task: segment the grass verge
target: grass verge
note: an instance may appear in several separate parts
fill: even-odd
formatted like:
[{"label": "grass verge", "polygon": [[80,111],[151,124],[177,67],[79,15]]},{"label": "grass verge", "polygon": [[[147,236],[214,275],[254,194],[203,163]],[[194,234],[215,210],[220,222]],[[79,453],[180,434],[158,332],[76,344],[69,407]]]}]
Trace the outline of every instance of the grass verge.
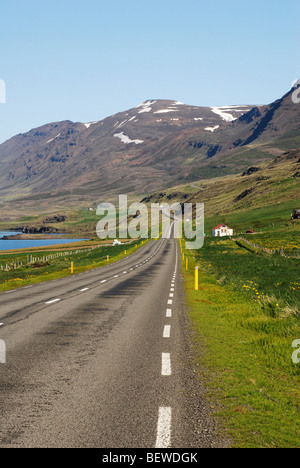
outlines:
[{"label": "grass verge", "polygon": [[[299,416],[300,386],[299,388],[300,366],[292,363],[292,341],[300,338],[299,322],[295,318],[274,316],[266,312],[259,302],[250,301],[246,294],[240,293],[229,284],[223,284],[200,263],[196,253],[189,252],[189,270],[185,271],[183,263],[183,272],[191,321],[194,334],[194,342],[199,376],[206,384],[210,399],[218,409],[215,414],[226,430],[227,435],[232,441],[232,447],[247,448],[300,448]],[[199,265],[199,291],[194,290],[194,265]]]},{"label": "grass verge", "polygon": [[[8,252],[0,254],[0,263],[9,263],[13,259],[14,262],[18,261],[24,265],[16,269],[11,269],[8,271],[0,271],[0,291],[5,291],[37,283],[53,280],[71,275],[71,262],[74,262],[74,274],[108,265],[107,256],[109,256],[109,263],[115,262],[133,253],[140,247],[145,244],[148,240],[138,240],[127,244],[123,244],[119,246],[101,246],[91,250],[86,248],[80,250],[78,245],[72,244],[74,251],[70,252],[67,245],[54,249],[43,249],[31,250],[30,254],[36,255],[39,259],[48,256],[58,254],[58,257],[46,262],[38,261],[32,264],[26,264],[28,252],[20,250],[19,252],[10,253]],[[95,243],[91,242],[89,246],[94,247]],[[88,248],[90,243],[85,243]]]}]

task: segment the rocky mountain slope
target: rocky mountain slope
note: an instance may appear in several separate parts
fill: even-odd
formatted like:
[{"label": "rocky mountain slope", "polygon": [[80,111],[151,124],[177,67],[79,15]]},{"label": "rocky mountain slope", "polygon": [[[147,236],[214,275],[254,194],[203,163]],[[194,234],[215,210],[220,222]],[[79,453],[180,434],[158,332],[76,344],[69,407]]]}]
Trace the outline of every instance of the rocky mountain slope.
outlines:
[{"label": "rocky mountain slope", "polygon": [[257,164],[279,155],[285,150],[300,147],[300,107],[291,100],[293,89],[272,105],[260,106],[245,105],[209,108],[191,106],[175,101],[153,100],[147,101],[130,110],[116,114],[98,122],[76,123],[69,121],[48,124],[24,134],[18,135],[0,145],[0,212],[13,214],[25,210],[31,213],[35,210],[52,213],[55,207],[96,206],[99,201],[113,199],[117,194],[122,193],[138,196],[175,185],[179,183],[237,173],[249,166]]}]

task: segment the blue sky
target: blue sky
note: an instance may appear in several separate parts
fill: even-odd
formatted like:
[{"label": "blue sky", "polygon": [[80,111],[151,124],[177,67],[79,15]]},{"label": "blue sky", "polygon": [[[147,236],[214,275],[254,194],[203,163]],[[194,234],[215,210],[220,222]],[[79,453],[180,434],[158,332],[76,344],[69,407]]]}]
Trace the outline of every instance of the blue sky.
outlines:
[{"label": "blue sky", "polygon": [[300,0],[205,0],[0,0],[0,79],[5,80],[7,88],[7,104],[0,104],[0,142],[14,135],[53,121],[68,120],[85,122],[94,121],[133,107],[146,99],[173,99],[200,106],[212,106],[236,104],[267,104],[282,96],[291,87],[292,81],[300,77],[300,28],[299,24]]}]

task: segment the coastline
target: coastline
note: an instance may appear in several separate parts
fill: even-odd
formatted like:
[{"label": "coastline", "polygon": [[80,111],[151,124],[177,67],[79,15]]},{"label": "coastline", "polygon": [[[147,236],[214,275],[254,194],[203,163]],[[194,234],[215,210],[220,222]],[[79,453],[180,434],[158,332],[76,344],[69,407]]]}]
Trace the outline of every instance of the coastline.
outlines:
[{"label": "coastline", "polygon": [[[64,233],[50,234],[29,234],[19,233],[21,234],[17,234],[7,235],[2,237],[1,240],[41,240],[58,239],[61,235],[63,239],[67,238],[68,234]],[[74,237],[74,235],[71,236]]]}]

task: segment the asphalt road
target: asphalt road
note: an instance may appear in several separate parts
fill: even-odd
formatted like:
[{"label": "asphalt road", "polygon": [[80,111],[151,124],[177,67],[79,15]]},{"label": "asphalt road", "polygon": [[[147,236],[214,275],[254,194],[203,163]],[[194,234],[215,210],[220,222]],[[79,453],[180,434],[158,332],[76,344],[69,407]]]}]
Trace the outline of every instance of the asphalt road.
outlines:
[{"label": "asphalt road", "polygon": [[0,339],[6,343],[6,364],[0,364],[0,448],[68,447],[115,448],[195,448],[221,446],[205,395],[194,368],[190,332],[181,277],[178,240],[173,239],[159,240],[148,243],[132,255],[111,265],[67,278],[31,286],[0,295]]}]

